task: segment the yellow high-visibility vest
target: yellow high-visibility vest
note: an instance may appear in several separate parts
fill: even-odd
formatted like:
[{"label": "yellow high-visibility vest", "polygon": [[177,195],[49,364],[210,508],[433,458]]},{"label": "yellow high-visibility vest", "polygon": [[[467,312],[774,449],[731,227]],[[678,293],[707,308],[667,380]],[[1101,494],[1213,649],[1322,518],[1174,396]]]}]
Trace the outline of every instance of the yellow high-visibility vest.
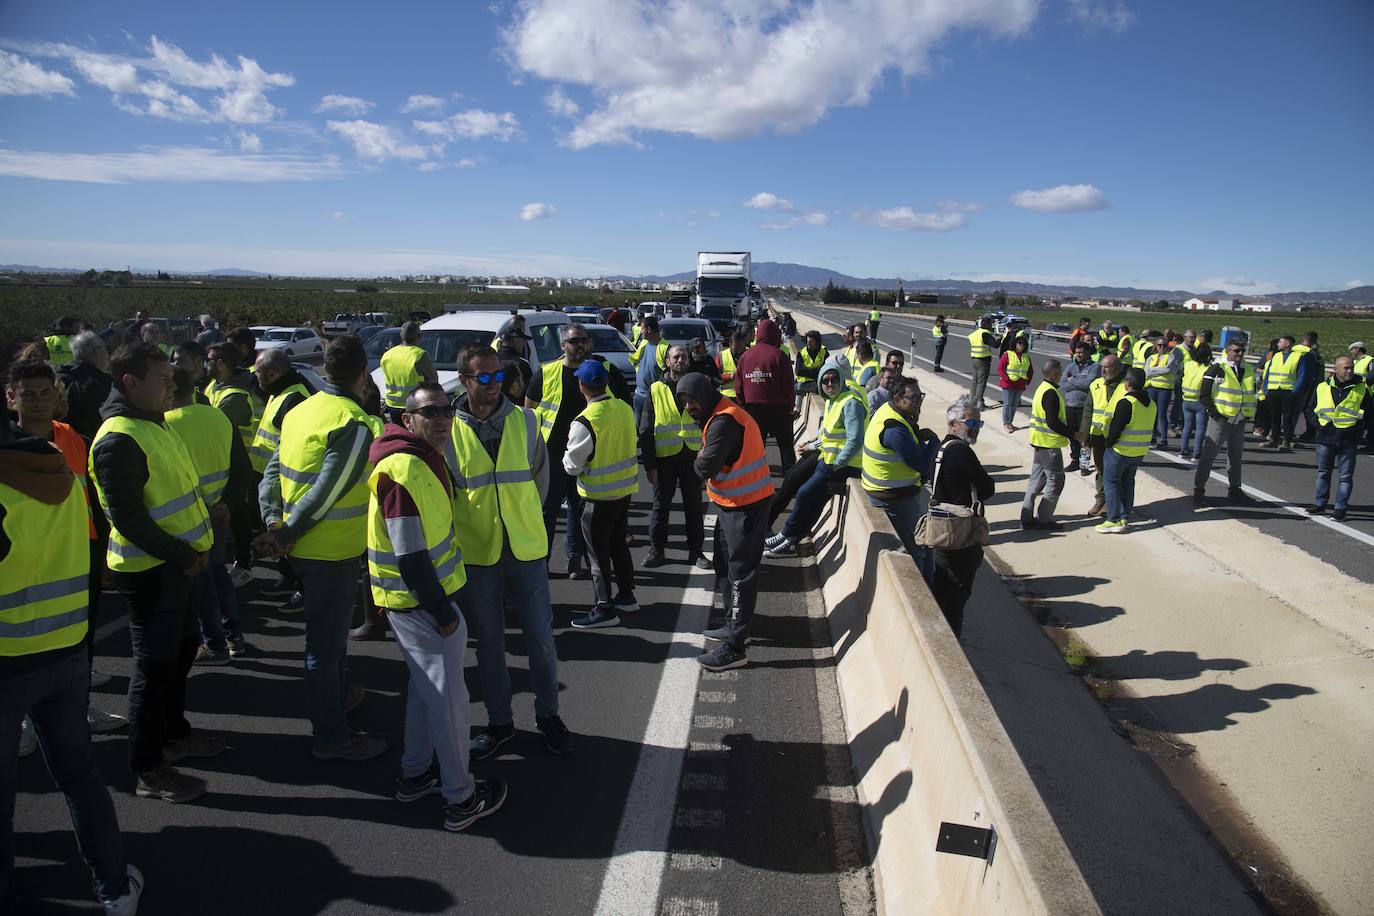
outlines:
[{"label": "yellow high-visibility vest", "polygon": [[[1158,388],[1172,390],[1177,379],[1176,374],[1172,372],[1167,372],[1147,379],[1146,386],[1152,388]],[[1145,366],[1150,368],[1168,365],[1172,354],[1167,350],[1162,353],[1152,353],[1143,361]]]},{"label": "yellow high-visibility vest", "polygon": [[229,474],[233,437],[235,433],[233,424],[223,412],[208,405],[193,404],[167,411],[164,415],[164,424],[180,438],[188,453],[197,476],[200,496],[208,509],[221,501]]},{"label": "yellow high-visibility vest", "polygon": [[[1068,445],[1068,438],[1050,429],[1043,401],[1045,393],[1052,390],[1058,392],[1058,388],[1047,381],[1042,381],[1033,396],[1031,430],[1029,441],[1032,446],[1048,448],[1062,448]],[[1065,400],[1061,395],[1058,399],[1057,415],[1061,424],[1066,423],[1066,413]]]},{"label": "yellow high-visibility vest", "polygon": [[505,418],[495,463],[475,432],[466,423],[456,419],[452,427],[453,458],[450,464],[455,477],[454,510],[455,525],[466,566],[490,567],[499,561],[504,543],[508,543],[515,558],[525,562],[547,556],[547,531],[543,518],[542,505],[533,471],[535,449],[545,449],[535,411],[516,406]]},{"label": "yellow high-visibility vest", "polygon": [[968,336],[970,343],[970,354],[972,359],[983,359],[991,357],[992,337],[991,332],[982,328],[975,328]]},{"label": "yellow high-visibility vest", "polygon": [[1143,403],[1138,399],[1127,396],[1132,410],[1131,417],[1117,442],[1113,446],[1113,450],[1126,457],[1144,456],[1149,450],[1157,415],[1157,405],[1147,397]]},{"label": "yellow high-visibility vest", "polygon": [[418,368],[420,362],[426,355],[426,351],[419,346],[402,343],[392,347],[383,354],[380,360],[380,366],[383,371],[385,386],[383,394],[386,407],[396,410],[404,410],[406,398],[423,380]]},{"label": "yellow high-visibility vest", "polygon": [[245,448],[249,451],[250,462],[257,473],[261,474],[266,465],[266,459],[259,460],[254,456],[252,447],[264,408],[263,400],[247,388],[212,380],[207,386],[205,393],[211,405],[220,409],[223,402],[230,397],[241,394],[248,400],[251,410],[251,420],[248,425],[237,427]]},{"label": "yellow high-visibility vest", "polygon": [[583,498],[595,501],[609,501],[634,494],[638,488],[637,480],[638,468],[633,408],[616,398],[607,397],[590,403],[578,416],[586,419],[591,427],[595,443],[594,452],[588,465],[577,478],[577,490]]},{"label": "yellow high-visibility vest", "polygon": [[[542,381],[541,401],[535,412],[540,420],[542,437],[547,440],[555,424],[561,404],[563,392],[563,377],[564,359],[560,357],[541,365]],[[610,374],[610,363],[603,359],[598,359],[606,369]]]},{"label": "yellow high-visibility vest", "polygon": [[[867,419],[867,405],[866,398],[852,388],[845,388],[828,402],[823,416],[819,434],[819,447],[822,459],[828,465],[833,466],[845,442],[847,432],[843,423],[843,409],[846,402],[853,399],[861,405],[866,422]],[[847,461],[846,466],[857,468],[862,466],[861,450],[856,450]]]},{"label": "yellow high-visibility vest", "polygon": [[1090,383],[1089,391],[1092,397],[1093,409],[1090,431],[1092,435],[1105,436],[1111,413],[1117,401],[1126,394],[1122,379],[1117,379],[1109,393],[1106,379],[1100,376]]},{"label": "yellow high-visibility vest", "polygon": [[1019,354],[1014,350],[1010,350],[1006,353],[1008,357],[1007,376],[1011,381],[1020,381],[1029,378],[1031,367],[1031,357],[1027,354]]},{"label": "yellow high-visibility vest", "polygon": [[466,575],[454,525],[453,503],[447,490],[424,459],[410,453],[392,452],[373,467],[366,484],[369,493],[367,539],[366,544],[371,593],[378,607],[402,610],[416,607],[419,603],[401,576],[398,559],[377,494],[380,476],[384,475],[406,490],[418,509],[428,555],[445,595],[453,595],[466,583]]},{"label": "yellow high-visibility vest", "polygon": [[250,450],[250,458],[256,463],[260,461],[263,467],[278,447],[280,440],[280,427],[276,420],[280,407],[288,396],[298,393],[303,399],[311,396],[308,390],[302,383],[295,383],[268,399]]},{"label": "yellow high-visibility vest", "polygon": [[657,381],[650,387],[650,395],[654,413],[654,448],[656,457],[663,458],[678,454],[685,445],[690,451],[697,452],[701,447],[701,429],[691,417],[679,408],[675,395],[669,386],[663,381]]},{"label": "yellow high-visibility vest", "polygon": [[1341,429],[1353,427],[1359,423],[1363,414],[1361,407],[1367,392],[1367,386],[1363,381],[1357,382],[1338,403],[1335,399],[1338,386],[1333,377],[1319,385],[1316,392],[1316,413],[1319,424],[1324,426],[1331,425]]},{"label": "yellow high-visibility vest", "polygon": [[720,353],[722,376],[729,375],[730,379],[722,384],[720,391],[721,395],[732,399],[736,397],[736,384],[734,376],[736,369],[736,361],[733,351],[727,348]]},{"label": "yellow high-visibility vest", "polygon": [[4,509],[3,528],[11,547],[0,563],[0,657],[16,657],[65,648],[80,643],[87,634],[90,554],[85,490],[73,479],[69,492],[60,504],[45,503],[0,482],[0,504]]},{"label": "yellow high-visibility vest", "polygon": [[874,413],[865,430],[861,462],[862,485],[866,491],[879,493],[896,489],[922,486],[922,477],[918,470],[910,467],[898,453],[882,445],[881,435],[889,420],[897,421],[916,439],[916,432],[890,402],[885,403]]},{"label": "yellow high-visibility vest", "polygon": [[1239,377],[1229,364],[1224,362],[1220,364],[1222,375],[1213,379],[1212,398],[1217,411],[1224,416],[1231,417],[1243,412],[1246,418],[1253,418],[1255,413],[1255,374],[1242,364]]},{"label": "yellow high-visibility vest", "polygon": [[1295,385],[1297,368],[1300,358],[1296,345],[1285,352],[1275,352],[1269,361],[1266,371],[1266,388],[1273,390],[1293,390]]}]

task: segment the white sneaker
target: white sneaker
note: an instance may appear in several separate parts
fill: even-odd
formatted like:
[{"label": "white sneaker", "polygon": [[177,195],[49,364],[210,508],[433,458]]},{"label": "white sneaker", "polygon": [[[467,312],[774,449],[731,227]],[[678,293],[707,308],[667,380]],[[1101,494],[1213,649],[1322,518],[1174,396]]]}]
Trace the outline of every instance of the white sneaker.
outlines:
[{"label": "white sneaker", "polygon": [[88,725],[91,733],[96,734],[106,733],[118,730],[125,727],[128,723],[127,719],[121,715],[106,712],[93,706],[89,706],[87,716]]},{"label": "white sneaker", "polygon": [[21,733],[17,757],[22,758],[31,755],[37,748],[38,743],[31,719],[26,715],[23,719],[21,725]]},{"label": "white sneaker", "polygon": [[116,899],[102,902],[107,916],[135,916],[144,884],[144,879],[139,869],[133,865],[127,865],[128,881],[128,893]]},{"label": "white sneaker", "polygon": [[226,567],[231,581],[235,587],[242,587],[253,581],[254,577],[250,570],[235,564]]},{"label": "white sneaker", "polygon": [[91,687],[94,688],[105,686],[112,680],[112,675],[107,672],[101,671],[96,669],[92,669],[91,676]]}]

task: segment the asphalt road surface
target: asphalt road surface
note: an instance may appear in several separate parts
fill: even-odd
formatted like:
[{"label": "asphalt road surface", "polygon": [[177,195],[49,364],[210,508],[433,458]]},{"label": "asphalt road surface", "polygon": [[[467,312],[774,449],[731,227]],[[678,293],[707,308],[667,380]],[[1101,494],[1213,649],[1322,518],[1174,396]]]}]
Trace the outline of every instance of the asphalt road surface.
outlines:
[{"label": "asphalt road surface", "polygon": [[[1304,510],[1312,502],[1315,482],[1314,449],[1309,445],[1298,445],[1292,453],[1267,451],[1254,436],[1246,436],[1243,483],[1256,502],[1249,506],[1225,506],[1225,456],[1219,458],[1208,486],[1209,511],[1223,511],[1341,569],[1346,574],[1374,584],[1374,468],[1374,456],[1359,454],[1349,512],[1345,522],[1337,522],[1326,516],[1311,518]],[[930,334],[930,318],[883,316],[877,337],[884,350],[895,347],[911,353],[914,334],[917,375],[929,377],[934,352]],[[1178,490],[1178,507],[1190,505],[1194,467],[1178,458],[1178,438],[1171,438],[1169,451],[1151,450],[1140,470]],[[942,363],[945,379],[972,382],[967,328],[951,327]],[[779,302],[781,307],[800,315],[824,318],[842,325],[866,319],[866,312]],[[1038,362],[1051,356],[1067,359],[1064,346],[1057,340],[1037,339],[1032,352]],[[1281,582],[1302,575],[1301,557],[1297,556],[1290,570],[1254,570],[1256,577],[1279,577]],[[995,362],[985,398],[992,404],[1000,401]],[[1026,397],[1020,410],[1028,424],[1031,398]],[[1000,407],[988,412],[991,422],[1000,423]]]},{"label": "asphalt road surface", "polygon": [[[238,594],[251,655],[224,667],[196,668],[187,691],[192,725],[227,738],[231,749],[216,758],[184,762],[188,771],[208,780],[210,793],[194,804],[174,805],[134,797],[122,734],[95,737],[97,759],[115,800],[129,858],[147,877],[142,914],[244,914],[460,913],[483,914],[837,914],[842,895],[864,913],[870,894],[862,829],[834,687],[833,664],[812,570],[765,564],[750,668],[710,675],[696,665],[713,585],[712,574],[688,567],[676,527],[668,551],[672,565],[637,573],[639,612],[616,629],[575,631],[568,620],[591,603],[590,582],[564,580],[561,540],[555,545],[553,596],[563,718],[576,736],[573,754],[559,759],[547,753],[533,725],[532,699],[518,626],[508,631],[518,734],[496,759],[474,762],[475,775],[507,778],[511,790],[505,808],[459,835],[443,832],[438,795],[405,805],[391,798],[399,766],[406,672],[392,639],[350,645],[350,680],[367,688],[367,701],[350,716],[355,727],[388,737],[393,746],[385,756],[363,764],[312,759],[302,688],[303,615],[279,608],[284,595],[264,592],[276,574],[265,564]],[[97,912],[64,805],[37,754],[21,761],[15,827],[18,856],[15,890],[23,896],[14,914]],[[103,709],[124,712],[129,646],[120,598],[105,596],[96,666],[116,676],[92,696]],[[631,520],[638,561],[647,543],[648,488],[642,477]],[[474,726],[486,722],[471,649],[467,672]]]}]

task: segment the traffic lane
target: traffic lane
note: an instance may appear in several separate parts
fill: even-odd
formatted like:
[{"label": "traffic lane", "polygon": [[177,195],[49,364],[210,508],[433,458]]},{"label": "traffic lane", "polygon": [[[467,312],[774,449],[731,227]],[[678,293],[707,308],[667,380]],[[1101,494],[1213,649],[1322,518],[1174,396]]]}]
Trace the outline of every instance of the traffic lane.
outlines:
[{"label": "traffic lane", "polygon": [[[1279,502],[1261,501],[1252,506],[1230,506],[1214,501],[1212,511],[1223,511],[1341,569],[1345,573],[1366,582],[1374,582],[1374,564],[1369,563],[1370,538],[1374,538],[1374,506],[1368,494],[1374,493],[1374,465],[1364,456],[1357,460],[1353,499],[1346,522],[1336,522],[1327,517],[1309,518],[1303,509],[1312,502],[1315,477],[1313,450],[1305,445],[1288,454],[1262,449],[1258,440],[1248,436],[1245,451],[1245,485],[1276,498]],[[928,321],[885,317],[879,328],[879,342],[885,346],[910,350],[911,334],[917,334],[916,354],[920,367],[926,372],[933,357]],[[1181,499],[1191,499],[1192,471],[1176,457],[1177,439],[1169,452],[1152,451],[1141,469],[1182,491]],[[967,336],[950,333],[942,362],[948,376],[963,380],[969,379],[970,360]],[[844,323],[849,314],[827,309],[828,320]],[[1207,487],[1214,498],[1225,489],[1214,477]],[[796,306],[793,310],[819,318],[815,309]],[[1225,477],[1224,455],[1212,469]],[[1062,354],[1032,351],[1041,358]],[[1029,413],[1029,399],[1023,399],[1022,412]],[[988,388],[995,391],[995,379]]]},{"label": "traffic lane", "polygon": [[[183,762],[187,771],[208,779],[212,791],[196,803],[176,807],[133,797],[123,735],[96,736],[97,764],[110,783],[130,862],[141,866],[148,880],[144,912],[184,912],[189,900],[198,912],[361,913],[384,909],[414,912],[591,912],[595,907],[636,766],[655,693],[679,624],[699,625],[705,609],[682,606],[683,587],[712,577],[686,567],[675,514],[669,541],[669,566],[637,573],[637,596],[643,610],[612,630],[577,631],[568,622],[591,604],[591,583],[551,577],[559,668],[561,714],[576,736],[573,755],[549,756],[533,727],[532,698],[523,640],[513,619],[507,634],[518,736],[493,760],[472,762],[474,775],[505,777],[512,788],[506,808],[457,836],[440,831],[437,797],[404,806],[390,797],[399,768],[406,674],[392,641],[350,643],[350,680],[368,687],[368,700],[350,716],[354,727],[386,736],[393,746],[385,756],[362,764],[313,760],[300,682],[303,617],[278,607],[285,595],[264,595],[261,581],[238,592],[251,655],[226,667],[194,669],[188,691],[189,716],[196,727],[227,737],[232,750],[216,758]],[[68,912],[86,905],[89,882],[72,849],[68,814],[36,754],[22,763],[15,826],[19,857],[16,887],[30,898],[25,912]],[[736,896],[780,899],[801,885],[819,912],[833,912],[835,877],[818,864],[822,855],[775,857],[752,819],[729,818],[723,865],[712,874]],[[790,773],[767,798],[780,812],[797,808],[802,829],[829,811],[814,802],[817,758],[799,750]],[[122,712],[129,670],[127,629],[116,628],[98,644],[98,666],[116,676],[92,697],[101,708]],[[777,720],[762,748],[816,746],[801,694],[788,689],[794,708]],[[756,652],[760,672],[739,672],[758,703],[772,702],[767,636]],[[474,727],[487,721],[471,647],[466,672]],[[648,487],[642,478],[630,525],[640,545],[647,544]],[[785,616],[795,603],[785,581],[763,598],[763,614]],[[773,774],[754,753],[740,753],[726,767]],[[125,612],[120,598],[106,595],[103,618],[112,622]],[[699,809],[701,784],[687,781],[685,802]],[[733,731],[748,741],[763,719],[750,716],[748,731]],[[554,570],[562,569],[562,535],[554,547]],[[673,787],[664,787],[665,804],[673,804]]]}]

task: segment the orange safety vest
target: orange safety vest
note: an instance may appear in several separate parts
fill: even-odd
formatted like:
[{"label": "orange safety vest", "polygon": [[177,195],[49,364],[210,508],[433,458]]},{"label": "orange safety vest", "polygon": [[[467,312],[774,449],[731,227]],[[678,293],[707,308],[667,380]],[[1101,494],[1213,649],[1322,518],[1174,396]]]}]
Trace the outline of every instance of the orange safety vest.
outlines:
[{"label": "orange safety vest", "polygon": [[68,424],[58,421],[53,421],[53,443],[62,453],[67,464],[77,479],[77,484],[81,489],[86,500],[88,519],[88,537],[94,541],[98,536],[91,513],[89,491],[86,486],[87,478],[87,451],[84,439]]},{"label": "orange safety vest", "polygon": [[707,490],[712,501],[725,508],[741,508],[771,497],[774,492],[762,437],[756,422],[744,409],[730,399],[722,397],[706,422],[702,436],[705,441],[711,424],[719,415],[728,415],[743,428],[744,434],[739,457],[735,462],[724,464],[707,483]]}]

